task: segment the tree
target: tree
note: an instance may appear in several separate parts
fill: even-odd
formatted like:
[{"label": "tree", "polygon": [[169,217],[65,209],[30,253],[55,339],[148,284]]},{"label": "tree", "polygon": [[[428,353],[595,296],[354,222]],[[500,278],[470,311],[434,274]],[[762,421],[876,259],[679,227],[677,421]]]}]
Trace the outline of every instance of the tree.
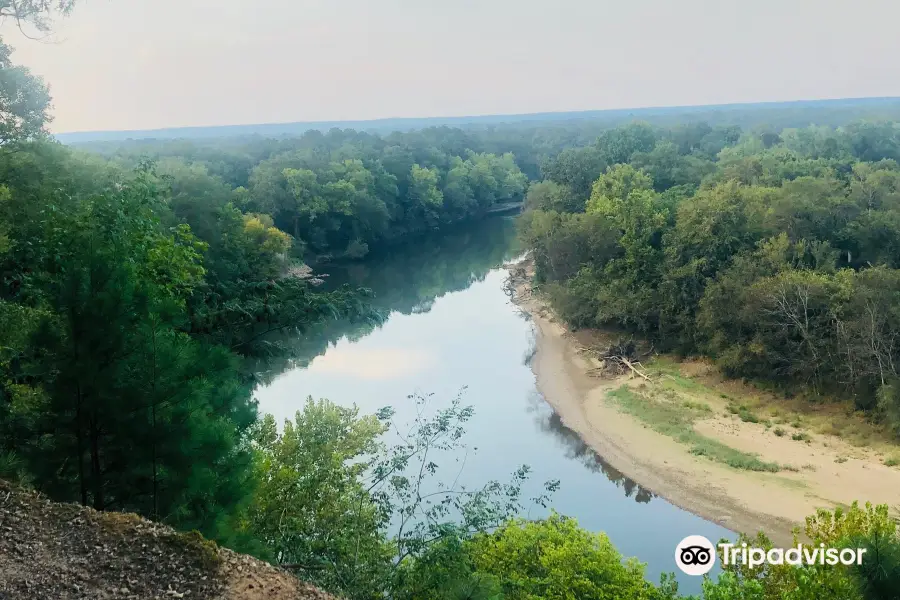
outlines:
[{"label": "tree", "polygon": [[598,323],[614,323],[636,327],[644,331],[655,329],[659,320],[657,311],[654,307],[652,287],[659,278],[663,254],[661,244],[662,229],[667,219],[657,195],[652,191],[652,181],[647,175],[628,165],[616,165],[596,181],[586,208],[588,214],[604,218],[619,231],[618,242],[622,254],[605,265],[606,281],[597,286],[596,297],[597,310],[596,319]]},{"label": "tree", "polygon": [[883,532],[878,532],[870,534],[851,538],[857,548],[864,548],[866,552],[866,558],[861,565],[854,565],[852,569],[859,584],[860,593],[863,600],[893,600],[897,598],[897,591],[900,587],[900,539]]},{"label": "tree", "polygon": [[530,185],[525,200],[525,208],[559,212],[583,212],[585,199],[577,195],[569,188],[551,181],[541,181]]},{"label": "tree", "polygon": [[[704,599],[714,600],[735,598],[759,600],[863,600],[862,590],[870,589],[875,595],[879,586],[884,584],[884,579],[858,579],[869,575],[868,569],[875,565],[864,559],[864,568],[815,564],[797,567],[789,564],[776,565],[766,564],[752,569],[743,563],[723,565],[724,572],[715,583],[707,579],[703,585]],[[821,510],[806,519],[804,534],[811,541],[811,545],[842,548],[855,547],[864,539],[896,540],[896,524],[891,519],[886,505],[875,507],[867,504],[863,508],[854,502],[848,509],[837,509],[833,512]],[[766,550],[773,548],[773,543],[761,533],[753,537],[741,535],[735,544],[743,543]],[[795,532],[794,547],[799,541],[799,532]],[[868,597],[882,598],[876,595]]]},{"label": "tree", "polygon": [[268,414],[256,427],[253,435],[258,485],[253,503],[247,507],[244,519],[252,535],[264,543],[264,555],[277,563],[298,571],[328,589],[338,589],[351,594],[353,598],[377,597],[390,563],[391,552],[382,535],[388,517],[361,482],[372,456],[378,451],[378,438],[385,430],[385,426],[373,416],[359,417],[356,409],[343,408],[326,401],[314,401],[309,397],[303,409],[297,412],[293,421],[286,421],[280,434],[273,418]]},{"label": "tree", "polygon": [[424,168],[417,164],[413,164],[409,174],[409,201],[412,212],[420,217],[423,222],[433,227],[438,224],[438,212],[443,204],[443,194],[438,187],[439,177],[436,169]]},{"label": "tree", "polygon": [[[518,470],[507,485],[494,481],[472,491],[438,479],[441,469],[436,460],[461,448],[464,425],[474,412],[456,399],[448,407],[426,416],[427,397],[415,397],[418,417],[405,431],[390,423],[393,412],[385,408],[376,416],[360,417],[355,409],[341,408],[327,401],[309,401],[279,435],[272,419],[267,417],[256,430],[254,447],[257,454],[258,499],[248,507],[244,521],[249,533],[264,544],[263,554],[310,580],[351,598],[404,597],[423,586],[423,577],[433,582],[438,573],[424,574],[418,568],[420,558],[426,563],[479,532],[490,530],[521,510],[521,486],[528,474],[527,466]],[[391,428],[402,432],[397,443],[389,445],[380,436]],[[557,482],[547,482],[548,492],[555,489]],[[533,501],[542,503],[547,500],[544,494]]]},{"label": "tree", "polygon": [[56,257],[63,267],[52,270],[46,287],[49,311],[32,334],[28,371],[46,394],[34,425],[37,431],[58,433],[25,446],[36,486],[57,497],[89,503],[98,509],[134,510],[215,536],[225,516],[244,496],[239,438],[256,416],[246,388],[238,381],[236,363],[227,349],[202,346],[178,330],[185,306],[185,300],[202,282],[201,255],[188,232],[167,233],[160,229],[153,213],[154,190],[139,179],[113,196],[93,198],[68,222],[55,214],[54,225],[60,227]]},{"label": "tree", "polygon": [[589,147],[567,149],[545,162],[541,167],[541,173],[545,181],[553,182],[570,190],[570,194],[583,200],[590,194],[592,184],[604,171],[607,165],[602,151],[595,147]]},{"label": "tree", "polygon": [[[42,136],[45,132],[44,127],[51,119],[49,112],[50,106],[50,97],[48,88],[42,80],[34,75],[25,67],[14,65],[11,60],[12,49],[0,40],[0,145],[23,141]],[[0,15],[4,9],[0,4]]]},{"label": "tree", "polygon": [[605,598],[627,600],[651,599],[655,597],[654,587],[644,579],[644,567],[633,559],[624,562],[605,534],[594,534],[578,528],[577,521],[555,514],[542,521],[513,521],[505,524],[493,533],[476,536],[472,541],[470,551],[474,568],[478,571],[498,577],[505,598],[512,600],[587,598]]},{"label": "tree", "polygon": [[645,122],[635,121],[635,122],[605,131],[596,139],[598,148],[609,165],[628,163],[636,152],[649,152],[656,145],[657,135],[652,126]]},{"label": "tree", "polygon": [[714,171],[715,165],[710,161],[693,156],[686,156],[679,154],[677,146],[673,142],[659,141],[650,152],[637,152],[631,157],[631,162],[634,166],[647,172],[654,182],[654,187],[659,193],[677,186],[690,186],[694,188],[698,187],[705,176]]},{"label": "tree", "polygon": [[21,30],[24,25],[31,25],[43,33],[50,30],[50,19],[56,13],[63,15],[69,14],[74,6],[76,0],[0,0],[0,17],[14,19]]}]

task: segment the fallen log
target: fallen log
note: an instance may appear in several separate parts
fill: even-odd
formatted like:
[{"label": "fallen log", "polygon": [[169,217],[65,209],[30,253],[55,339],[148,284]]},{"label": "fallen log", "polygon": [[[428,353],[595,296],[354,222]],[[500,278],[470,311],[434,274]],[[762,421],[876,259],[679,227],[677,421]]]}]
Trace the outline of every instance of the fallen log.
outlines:
[{"label": "fallen log", "polygon": [[636,368],[629,360],[623,357],[617,357],[619,361],[627,367],[634,373],[638,375],[648,381],[652,383],[652,381],[650,377]]}]

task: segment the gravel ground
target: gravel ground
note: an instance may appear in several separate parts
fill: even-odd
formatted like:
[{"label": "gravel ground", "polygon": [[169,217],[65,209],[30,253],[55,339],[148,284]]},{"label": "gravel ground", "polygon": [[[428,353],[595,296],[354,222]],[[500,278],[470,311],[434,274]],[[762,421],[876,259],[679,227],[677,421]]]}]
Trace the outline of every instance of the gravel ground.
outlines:
[{"label": "gravel ground", "polygon": [[261,561],[217,547],[196,535],[180,533],[132,514],[99,512],[79,505],[54,503],[33,492],[25,491],[0,481],[0,600],[178,600],[330,600],[334,598]]}]

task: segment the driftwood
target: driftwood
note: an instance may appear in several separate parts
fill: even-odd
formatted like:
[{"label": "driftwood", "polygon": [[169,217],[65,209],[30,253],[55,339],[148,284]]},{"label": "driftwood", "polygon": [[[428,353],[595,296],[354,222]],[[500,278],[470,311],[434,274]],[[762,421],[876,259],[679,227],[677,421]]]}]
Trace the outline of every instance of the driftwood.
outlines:
[{"label": "driftwood", "polygon": [[653,382],[651,378],[641,370],[643,367],[639,359],[652,353],[652,349],[648,352],[638,356],[635,344],[633,340],[627,340],[618,342],[612,345],[605,351],[599,352],[599,357],[602,361],[602,367],[595,370],[614,375],[618,375],[630,372],[639,376],[649,382]]},{"label": "driftwood", "polygon": [[633,364],[624,357],[619,357],[619,360],[634,373],[638,375],[643,378],[649,382],[653,382],[648,375],[638,370],[635,366],[635,364],[640,365],[639,361],[638,363]]}]

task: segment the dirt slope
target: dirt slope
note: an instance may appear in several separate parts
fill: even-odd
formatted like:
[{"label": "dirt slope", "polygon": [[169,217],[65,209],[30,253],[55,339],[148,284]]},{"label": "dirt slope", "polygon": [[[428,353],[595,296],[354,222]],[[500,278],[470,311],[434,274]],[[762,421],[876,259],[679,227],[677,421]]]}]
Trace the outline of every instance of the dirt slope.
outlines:
[{"label": "dirt slope", "polygon": [[128,514],[99,512],[78,505],[53,503],[35,493],[24,491],[0,480],[0,600],[40,600],[110,599],[133,600],[334,600],[332,597],[261,561],[217,547],[196,535],[178,533],[168,527]]}]

